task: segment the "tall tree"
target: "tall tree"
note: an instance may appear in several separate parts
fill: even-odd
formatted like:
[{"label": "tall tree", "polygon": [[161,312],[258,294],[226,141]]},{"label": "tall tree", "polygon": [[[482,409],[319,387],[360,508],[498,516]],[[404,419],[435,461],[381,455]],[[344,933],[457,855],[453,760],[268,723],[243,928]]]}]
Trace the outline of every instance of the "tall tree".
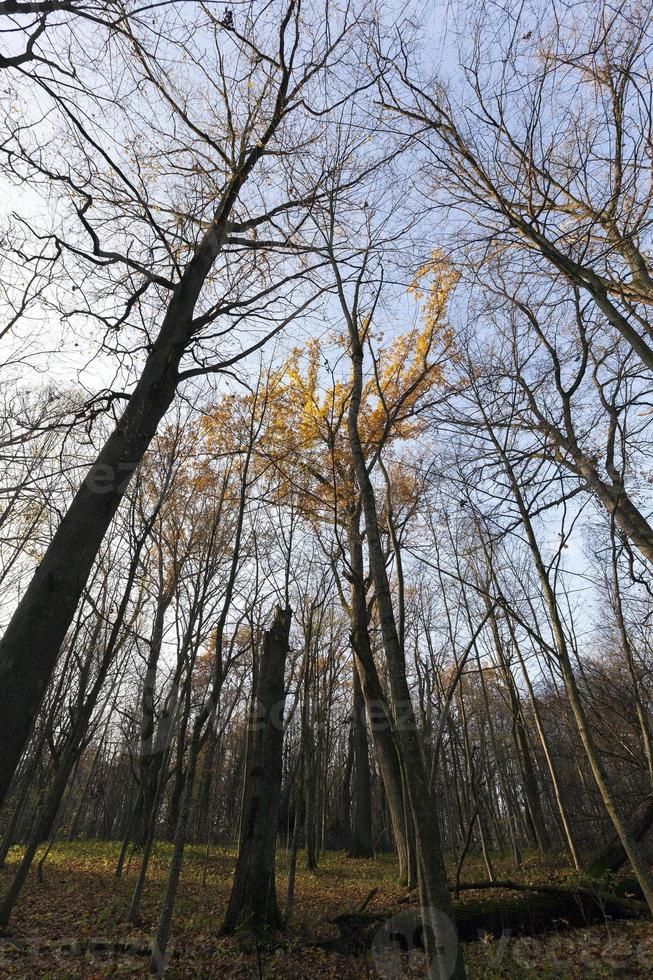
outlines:
[{"label": "tall tree", "polygon": [[[29,173],[44,174],[67,189],[74,214],[90,245],[53,235],[50,240],[59,254],[72,255],[82,268],[99,268],[115,275],[124,312],[99,318],[112,330],[138,309],[159,326],[153,338],[146,327],[146,354],[139,377],[126,399],[127,405],[73,499],[0,641],[0,703],[4,748],[0,764],[0,800],[4,797],[31,729],[67,629],[102,540],[122,500],[127,483],[143,457],[180,384],[205,373],[218,373],[246,356],[247,343],[230,355],[216,358],[210,339],[212,325],[222,316],[230,327],[241,322],[243,311],[272,307],[281,280],[289,284],[305,274],[295,269],[262,284],[257,275],[232,287],[229,262],[234,251],[242,256],[244,276],[252,257],[257,273],[266,251],[295,252],[302,217],[322,194],[320,176],[308,181],[303,166],[308,144],[314,147],[330,108],[328,79],[340,70],[340,52],[351,50],[357,17],[346,13],[334,26],[330,15],[319,15],[314,31],[304,32],[304,4],[299,0],[278,5],[274,28],[263,14],[243,24],[243,33],[218,28],[211,15],[198,8],[213,47],[213,70],[208,71],[205,50],[200,58],[187,39],[172,45],[171,60],[189,58],[209,82],[224,111],[218,138],[209,133],[219,116],[208,120],[187,111],[181,75],[173,80],[135,39],[132,71],[161,109],[173,134],[156,154],[181,152],[206,153],[210,162],[195,190],[188,185],[185,164],[172,165],[180,200],[160,204],[161,221],[147,198],[158,191],[137,186],[143,178],[130,175],[110,145],[108,149],[63,98],[55,101],[59,114],[81,152],[80,169],[102,171],[107,190],[74,175],[61,159],[47,163],[27,146],[17,145],[12,151]],[[132,218],[147,242],[136,259],[130,245],[120,246],[123,222]],[[277,142],[283,135],[283,191],[265,175],[277,165]],[[245,70],[236,81],[230,77],[224,58],[240,57]],[[248,347],[253,351],[284,325],[284,316]],[[260,174],[255,195],[243,196],[255,174]],[[178,208],[193,197],[199,202],[189,214]],[[280,240],[265,240],[281,224],[286,224]],[[153,289],[158,299],[149,309],[146,298]],[[94,209],[103,214],[96,226]],[[181,38],[190,37],[185,24]]]}]

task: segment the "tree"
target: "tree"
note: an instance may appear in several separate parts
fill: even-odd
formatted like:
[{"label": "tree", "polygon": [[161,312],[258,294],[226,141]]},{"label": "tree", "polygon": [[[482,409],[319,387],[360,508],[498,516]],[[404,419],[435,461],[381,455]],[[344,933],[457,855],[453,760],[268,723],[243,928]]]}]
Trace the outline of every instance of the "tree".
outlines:
[{"label": "tree", "polygon": [[[86,243],[48,236],[57,256],[71,256],[80,268],[99,269],[126,299],[123,313],[99,317],[109,330],[117,329],[132,316],[144,315],[160,326],[153,340],[145,327],[147,351],[139,377],[126,399],[127,405],[74,497],[0,642],[0,710],[6,725],[0,773],[0,798],[4,797],[35,718],[65,634],[101,542],[123,498],[126,485],[142,459],[180,384],[198,376],[227,370],[283,326],[284,318],[265,329],[264,336],[229,356],[211,356],[211,326],[222,316],[231,329],[248,309],[270,312],[282,281],[289,285],[304,275],[302,268],[262,284],[258,277],[266,252],[302,252],[295,240],[305,212],[321,195],[321,177],[308,179],[301,163],[309,145],[314,145],[330,107],[321,82],[338,70],[337,52],[353,42],[357,17],[348,15],[335,29],[322,18],[312,32],[302,31],[303,5],[292,0],[280,8],[275,28],[266,27],[263,16],[246,23],[244,34],[230,33],[225,46],[241,52],[246,76],[232,83],[225,69],[223,38],[218,30],[212,36],[215,73],[206,73],[226,114],[217,140],[203,127],[206,121],[186,113],[179,78],[172,81],[135,40],[131,70],[162,109],[173,134],[165,151],[174,154],[186,139],[195,155],[203,148],[212,165],[199,173],[199,184],[188,183],[183,163],[175,173],[180,201],[194,201],[191,212],[183,214],[171,194],[159,221],[147,197],[110,149],[106,150],[65,101],[53,94],[60,115],[79,150],[85,177],[78,177],[58,161],[48,164],[18,142],[12,152],[29,173],[42,174],[65,187]],[[277,141],[283,132],[283,194],[265,193],[267,166],[275,166]],[[133,218],[143,237],[138,259],[124,242],[124,222]],[[259,173],[257,205],[242,195],[255,173]],[[172,48],[176,58],[197,57],[183,40]],[[286,223],[279,241],[265,240],[266,230]],[[231,255],[241,256],[240,274],[232,287]],[[88,172],[100,168],[97,186],[88,185]],[[303,113],[308,130],[292,126]],[[228,286],[226,299],[219,282]],[[209,12],[208,30],[214,29]]]},{"label": "tree", "polygon": [[488,24],[489,11],[470,9],[472,30],[465,35],[461,60],[465,65],[463,91],[448,91],[439,80],[423,85],[407,60],[383,61],[382,84],[384,108],[419,129],[426,143],[423,194],[474,215],[476,227],[469,236],[470,251],[490,268],[493,263],[509,276],[516,296],[522,283],[528,291],[544,279],[559,297],[576,290],[589,300],[601,322],[604,336],[619,333],[649,371],[653,368],[652,332],[647,313],[653,294],[647,251],[651,221],[648,151],[653,123],[650,105],[651,12],[634,2],[615,9],[609,4],[581,3],[573,12],[539,6],[532,13],[507,6],[499,16],[501,27]]},{"label": "tree", "polygon": [[289,641],[291,611],[277,607],[271,627],[264,634],[250,721],[250,746],[244,796],[240,845],[230,900],[222,929],[228,933],[243,925],[259,933],[280,928],[281,918],[277,903],[275,876],[275,860],[282,771],[284,692],[285,665]]}]

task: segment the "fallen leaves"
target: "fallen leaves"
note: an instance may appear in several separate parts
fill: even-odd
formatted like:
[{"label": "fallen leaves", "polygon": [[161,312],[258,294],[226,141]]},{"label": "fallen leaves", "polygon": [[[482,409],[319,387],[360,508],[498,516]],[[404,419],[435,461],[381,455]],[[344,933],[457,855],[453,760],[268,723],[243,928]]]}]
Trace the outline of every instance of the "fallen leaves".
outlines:
[{"label": "fallen leaves", "polygon": [[[305,871],[300,853],[293,922],[290,928],[263,948],[247,937],[219,937],[218,932],[228,899],[235,858],[233,851],[215,847],[210,853],[206,887],[202,886],[204,847],[188,846],[176,910],[167,977],[177,980],[223,977],[246,980],[263,976],[265,980],[372,980],[377,976],[370,959],[345,955],[319,946],[337,938],[336,916],[357,909],[373,889],[377,888],[365,911],[390,915],[407,904],[405,892],[396,882],[394,860],[385,854],[372,861],[350,859],[343,853],[325,852],[316,871]],[[128,872],[118,881],[113,874],[119,847],[118,843],[56,843],[46,865],[43,885],[30,874],[10,929],[0,940],[0,976],[10,978],[64,978],[68,980],[145,975],[150,938],[155,928],[170,857],[170,846],[157,843],[148,876],[140,930],[126,923],[126,913],[138,869],[138,853],[132,856]],[[653,930],[650,922],[627,921],[529,938],[511,937],[464,944],[470,980],[493,978],[547,978],[624,977],[636,980],[653,975]],[[529,863],[524,867],[523,880],[561,882],[571,880],[569,870]],[[279,852],[277,881],[280,898],[284,895],[287,873],[286,854]],[[19,849],[15,849],[5,870],[0,873],[0,882],[4,888],[18,859]],[[490,900],[487,893],[460,893],[464,901]],[[471,861],[468,870],[473,877],[483,877]]]}]

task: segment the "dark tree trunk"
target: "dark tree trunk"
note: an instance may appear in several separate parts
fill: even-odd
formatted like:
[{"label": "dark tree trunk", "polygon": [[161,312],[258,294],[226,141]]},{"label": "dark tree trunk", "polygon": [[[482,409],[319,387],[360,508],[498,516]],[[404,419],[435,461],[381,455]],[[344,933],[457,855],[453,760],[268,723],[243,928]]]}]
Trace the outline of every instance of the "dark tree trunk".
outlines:
[{"label": "dark tree trunk", "polygon": [[279,929],[282,924],[277,902],[275,874],[275,858],[279,816],[283,753],[284,675],[289,643],[291,611],[277,608],[272,626],[265,634],[250,722],[250,749],[245,787],[239,851],[230,900],[222,930],[228,934],[240,926],[260,932]]},{"label": "dark tree trunk", "polygon": [[522,773],[524,794],[527,811],[527,823],[536,845],[542,853],[547,854],[551,848],[551,842],[544,816],[541,792],[523,717],[520,697],[514,678],[505,658],[502,640],[496,614],[489,609],[489,601],[486,597],[486,607],[490,613],[490,623],[500,669],[508,692],[513,722],[512,731],[518,760]]},{"label": "dark tree trunk", "polygon": [[374,851],[372,837],[372,807],[371,780],[364,698],[358,672],[354,668],[353,677],[353,703],[352,724],[354,769],[353,780],[353,808],[351,857],[359,858],[374,858]]},{"label": "dark tree trunk", "polygon": [[15,905],[26,879],[39,846],[49,836],[55,821],[68,780],[77,758],[77,744],[70,744],[62,757],[60,767],[56,773],[49,792],[38,808],[36,818],[19,865],[0,905],[0,926],[7,927]]},{"label": "dark tree trunk", "polygon": [[386,794],[399,861],[399,874],[401,882],[412,885],[410,850],[406,821],[406,802],[404,798],[402,775],[394,737],[392,715],[380,682],[373,656],[370,641],[364,579],[362,540],[360,530],[360,506],[353,507],[350,519],[349,536],[351,576],[351,590],[350,611],[352,632],[351,641],[366,707],[368,712],[377,761]]},{"label": "dark tree trunk", "polygon": [[176,830],[179,819],[179,812],[183,794],[186,777],[186,773],[183,767],[183,756],[179,757],[175,769],[175,775],[173,787],[170,797],[169,806],[166,821],[166,839],[171,842],[174,842]]},{"label": "dark tree trunk", "polygon": [[[348,437],[357,481],[360,491],[364,515],[370,568],[374,581],[376,602],[391,690],[395,710],[402,712],[403,723],[394,728],[397,750],[405,780],[415,837],[419,892],[427,954],[437,960],[440,938],[439,928],[430,911],[437,909],[453,919],[441,842],[438,814],[430,788],[425,756],[414,715],[407,679],[405,657],[395,619],[385,557],[380,535],[375,495],[358,428],[363,385],[363,351],[357,320],[346,310],[350,335],[352,366],[352,388],[348,412]],[[466,974],[460,949],[456,963],[449,975],[454,980],[462,980]]]},{"label": "dark tree trunk", "polygon": [[285,922],[287,926],[290,922],[293,913],[297,860],[299,844],[300,820],[301,811],[299,795],[295,803],[295,809],[290,847],[290,855],[285,910]]},{"label": "dark tree trunk", "polygon": [[549,572],[542,556],[530,516],[516,475],[505,453],[489,429],[494,444],[498,449],[518,507],[548,612],[557,653],[559,665],[569,702],[584,749],[603,802],[626,854],[636,875],[649,907],[653,913],[653,876],[630,829],[629,823],[624,817],[596,742],[594,733],[588,720],[585,706],[572,665],[566,634],[559,612],[556,594],[549,577]]},{"label": "dark tree trunk", "polygon": [[210,821],[212,792],[214,777],[215,755],[218,735],[213,727],[208,737],[206,752],[204,758],[202,776],[200,786],[196,832],[195,836],[198,842],[208,842],[210,835]]},{"label": "dark tree trunk", "polygon": [[[245,183],[263,155],[284,114],[279,111],[266,129],[263,139],[241,160],[216,207],[214,219],[196,247],[171,293],[158,336],[151,346],[140,377],[131,394],[125,410],[74,497],[0,641],[0,759],[0,805],[2,804],[32,729],[64,640],[102,541],[123,498],[130,478],[141,462],[176,394],[181,360],[196,331],[195,308],[207,278],[228,237],[230,213]],[[285,106],[288,77],[284,72],[277,96]]]},{"label": "dark tree trunk", "polygon": [[[626,861],[627,856],[619,837],[615,834],[600,852],[594,857],[588,870],[590,874],[598,875],[608,871],[617,872]],[[640,842],[645,836],[653,822],[653,796],[647,796],[636,808],[627,821],[628,828],[636,842]]]},{"label": "dark tree trunk", "polygon": [[317,802],[317,780],[316,749],[313,731],[312,702],[310,683],[310,665],[309,661],[310,651],[309,646],[306,651],[306,662],[304,676],[304,700],[302,710],[302,739],[304,798],[304,829],[306,865],[309,870],[317,869],[317,843],[316,836],[317,820],[316,816]]},{"label": "dark tree trunk", "polygon": [[94,681],[84,700],[90,660],[87,661],[80,674],[80,691],[76,717],[72,716],[72,725],[61,753],[58,766],[48,793],[37,810],[31,833],[20,864],[0,908],[0,925],[8,923],[40,842],[49,836],[57,815],[70,776],[77,765],[93,712],[97,704],[101,690],[119,645],[119,637],[143,546],[147,538],[152,522],[148,522],[144,533],[138,542],[131,563],[126,585],[107,644]]},{"label": "dark tree trunk", "polygon": [[191,709],[190,694],[190,672],[189,674],[184,695],[184,707],[183,716],[178,727],[179,731],[177,742],[176,763],[175,761],[173,789],[171,793],[167,818],[167,840],[174,842],[179,819],[179,814],[186,778],[185,758],[186,754],[187,733]]},{"label": "dark tree trunk", "polygon": [[141,789],[134,821],[134,842],[144,847],[160,774],[162,752],[159,745],[155,743],[155,708],[157,675],[163,640],[165,615],[174,595],[175,577],[174,572],[167,583],[161,582],[160,590],[157,600],[141,697],[140,731],[138,765],[138,777]]},{"label": "dark tree trunk", "polygon": [[128,481],[144,455],[175,395],[179,362],[189,338],[189,326],[194,302],[190,304],[182,283],[176,291],[160,334],[149,355],[142,375],[121,418],[75,496],[0,641],[0,738],[3,748],[0,758],[0,804],[4,798],[34,723],[63,642],[102,540],[123,498]]},{"label": "dark tree trunk", "polygon": [[353,770],[353,756],[352,733],[350,728],[348,735],[347,744],[347,751],[339,796],[339,802],[337,807],[333,831],[336,848],[344,848],[351,842],[351,797],[352,793],[351,786]]}]

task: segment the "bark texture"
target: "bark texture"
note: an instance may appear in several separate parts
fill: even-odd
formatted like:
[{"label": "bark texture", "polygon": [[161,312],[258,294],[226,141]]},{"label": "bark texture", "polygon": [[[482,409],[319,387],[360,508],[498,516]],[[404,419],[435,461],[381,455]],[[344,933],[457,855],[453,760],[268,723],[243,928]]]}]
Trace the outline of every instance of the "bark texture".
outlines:
[{"label": "bark texture", "polygon": [[283,754],[284,675],[289,643],[290,610],[277,608],[272,626],[264,635],[262,652],[250,722],[250,748],[246,778],[239,850],[231,895],[222,931],[229,934],[239,927],[258,932],[277,930],[282,924],[277,902],[275,871],[275,860],[280,802]]}]

